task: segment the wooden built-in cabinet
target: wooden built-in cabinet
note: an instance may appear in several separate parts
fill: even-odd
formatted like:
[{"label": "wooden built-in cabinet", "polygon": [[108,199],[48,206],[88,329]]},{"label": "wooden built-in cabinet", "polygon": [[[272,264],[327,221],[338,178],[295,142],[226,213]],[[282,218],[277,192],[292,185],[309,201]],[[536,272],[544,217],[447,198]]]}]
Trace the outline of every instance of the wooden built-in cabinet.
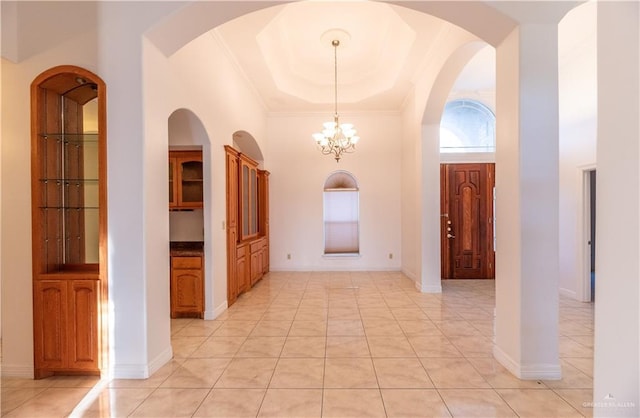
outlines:
[{"label": "wooden built-in cabinet", "polygon": [[169,209],[191,209],[203,207],[203,174],[202,151],[169,151]]},{"label": "wooden built-in cabinet", "polygon": [[[99,280],[85,280],[81,274],[76,279],[64,276],[55,279],[51,274],[48,278],[34,281],[34,322],[38,324],[35,338],[39,341],[36,362],[40,370],[63,371],[71,372],[78,371],[88,371],[95,372],[98,364],[98,320]],[[39,372],[36,377],[41,377],[43,372]]]},{"label": "wooden built-in cabinet", "polygon": [[171,318],[186,317],[194,317],[203,318],[204,311],[203,266],[203,257],[200,255],[191,255],[187,256],[171,256]]},{"label": "wooden built-in cabinet", "polygon": [[269,245],[268,180],[269,172],[259,169],[257,162],[229,146],[225,146],[226,153],[227,217],[228,291],[228,305],[233,304],[239,295],[248,290],[269,271]]},{"label": "wooden built-in cabinet", "polygon": [[59,66],[46,71],[37,77],[31,85],[32,149],[31,153],[33,302],[34,370],[35,379],[57,374],[99,374],[106,358],[106,317],[100,314],[107,305],[107,264],[106,113],[106,87],[103,81],[93,73],[75,66]]}]

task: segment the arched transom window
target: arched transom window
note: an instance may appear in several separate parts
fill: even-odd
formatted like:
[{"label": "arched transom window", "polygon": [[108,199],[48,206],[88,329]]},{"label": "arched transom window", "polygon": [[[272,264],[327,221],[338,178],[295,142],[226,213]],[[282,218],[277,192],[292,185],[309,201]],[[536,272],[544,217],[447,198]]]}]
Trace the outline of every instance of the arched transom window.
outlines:
[{"label": "arched transom window", "polygon": [[457,99],[447,103],[444,110],[440,126],[440,153],[465,152],[495,152],[495,115],[488,107],[479,101],[467,99]]}]

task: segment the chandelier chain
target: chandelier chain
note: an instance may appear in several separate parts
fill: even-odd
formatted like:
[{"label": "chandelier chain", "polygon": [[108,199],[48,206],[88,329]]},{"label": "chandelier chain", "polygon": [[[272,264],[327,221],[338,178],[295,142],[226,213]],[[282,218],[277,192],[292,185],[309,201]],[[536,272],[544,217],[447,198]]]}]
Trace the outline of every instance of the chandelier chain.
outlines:
[{"label": "chandelier chain", "polygon": [[337,109],[338,103],[338,81],[337,58],[337,48],[341,42],[338,40],[333,40],[332,44],[334,47],[334,114],[336,118],[338,115],[338,107]]}]

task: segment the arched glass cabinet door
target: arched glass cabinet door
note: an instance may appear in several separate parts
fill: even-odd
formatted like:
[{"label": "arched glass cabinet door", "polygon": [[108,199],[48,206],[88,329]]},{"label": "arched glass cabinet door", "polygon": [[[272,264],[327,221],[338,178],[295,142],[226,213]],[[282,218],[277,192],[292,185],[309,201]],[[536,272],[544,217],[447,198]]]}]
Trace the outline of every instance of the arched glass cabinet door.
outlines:
[{"label": "arched glass cabinet door", "polygon": [[71,66],[60,66],[44,71],[31,84],[32,210],[32,237],[34,309],[34,366],[36,379],[55,374],[99,374],[103,365],[102,334],[106,327],[101,314],[102,306],[106,306],[107,285],[106,124],[106,84],[96,75],[82,68]]}]

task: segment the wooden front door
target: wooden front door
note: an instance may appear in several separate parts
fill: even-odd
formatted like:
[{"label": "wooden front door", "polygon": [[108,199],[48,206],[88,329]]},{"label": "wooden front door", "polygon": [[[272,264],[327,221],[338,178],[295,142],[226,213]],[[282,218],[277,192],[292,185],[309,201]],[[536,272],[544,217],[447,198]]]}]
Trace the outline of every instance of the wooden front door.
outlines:
[{"label": "wooden front door", "polygon": [[442,279],[494,279],[493,218],[493,192],[495,181],[495,165],[491,163],[475,163],[471,164],[441,164],[441,229]]}]

